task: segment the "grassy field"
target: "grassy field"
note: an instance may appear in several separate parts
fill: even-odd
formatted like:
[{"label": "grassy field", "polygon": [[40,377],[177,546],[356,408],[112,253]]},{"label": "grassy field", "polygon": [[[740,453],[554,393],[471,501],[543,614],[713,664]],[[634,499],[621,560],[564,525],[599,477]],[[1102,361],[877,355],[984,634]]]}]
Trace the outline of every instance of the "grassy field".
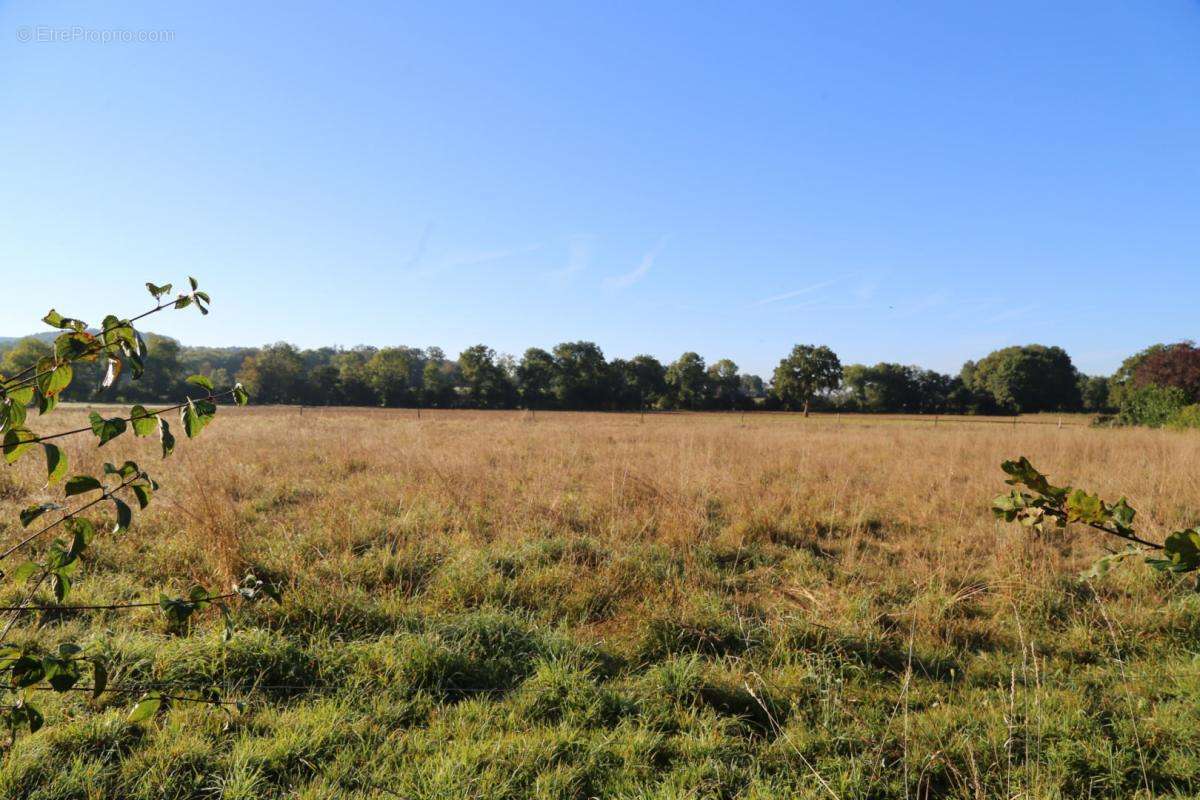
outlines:
[{"label": "grassy field", "polygon": [[[223,411],[204,435],[158,466],[154,444],[123,437],[99,451],[81,436],[67,446],[76,467],[135,457],[163,482],[156,501],[128,534],[97,541],[72,601],[152,600],[196,582],[222,589],[248,568],[285,580],[285,602],[244,607],[233,640],[222,644],[219,617],[206,616],[182,636],[153,611],[78,613],[41,621],[54,636],[108,642],[115,686],[218,687],[248,705],[241,714],[181,703],[147,724],[127,724],[128,697],[44,696],[45,729],[20,738],[0,767],[0,798],[340,798],[1063,797],[1200,796],[1200,598],[1192,585],[1131,564],[1093,584],[1076,577],[1102,550],[1085,530],[1037,540],[990,517],[988,502],[1005,488],[999,462],[1023,454],[1056,479],[1131,499],[1153,537],[1200,520],[1200,438],[1186,434],[1067,425],[1008,425],[787,415],[625,415],[430,411],[252,409]],[[37,463],[0,471],[0,513],[14,539],[16,510],[44,493]],[[55,425],[74,428],[85,412],[69,408]],[[4,605],[21,597],[4,582]]]}]

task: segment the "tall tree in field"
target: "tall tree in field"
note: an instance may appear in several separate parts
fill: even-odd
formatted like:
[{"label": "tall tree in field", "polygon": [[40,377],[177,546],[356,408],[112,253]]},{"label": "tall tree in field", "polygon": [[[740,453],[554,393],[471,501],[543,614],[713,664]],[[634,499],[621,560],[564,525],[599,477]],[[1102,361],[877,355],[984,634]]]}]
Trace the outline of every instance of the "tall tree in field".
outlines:
[{"label": "tall tree in field", "polygon": [[368,379],[379,400],[379,404],[386,407],[411,406],[417,402],[424,368],[424,355],[421,351],[407,347],[389,347],[381,349],[375,353],[365,366]]},{"label": "tall tree in field", "polygon": [[671,403],[675,408],[696,409],[701,408],[706,398],[707,374],[704,360],[698,353],[688,351],[683,354],[667,368],[665,378]]},{"label": "tall tree in field", "polygon": [[557,365],[553,355],[541,348],[529,348],[525,352],[516,369],[518,393],[525,408],[530,409],[544,408],[552,395]]},{"label": "tall tree in field", "polygon": [[458,366],[456,362],[447,359],[442,349],[437,346],[426,348],[424,365],[421,378],[421,402],[423,406],[444,408],[453,406],[456,399],[455,387],[457,380]]},{"label": "tall tree in field", "polygon": [[608,365],[601,349],[594,343],[586,341],[560,343],[555,347],[553,353],[556,365],[553,387],[555,396],[561,407],[571,409],[600,409],[608,402],[610,386]]},{"label": "tall tree in field", "polygon": [[629,382],[633,392],[637,398],[636,408],[641,409],[659,402],[667,390],[666,377],[666,368],[653,356],[643,354],[636,356],[628,362],[626,373],[629,377]]},{"label": "tall tree in field", "polygon": [[513,391],[506,374],[498,363],[495,351],[481,344],[465,349],[460,355],[458,361],[462,384],[471,405],[480,408],[501,408],[508,404]]},{"label": "tall tree in field", "polygon": [[706,372],[706,386],[709,402],[713,408],[728,409],[735,407],[741,399],[741,384],[737,364],[729,359],[722,359],[709,366]]},{"label": "tall tree in field", "polygon": [[246,357],[238,374],[239,381],[248,387],[252,387],[255,394],[267,403],[302,403],[306,390],[306,372],[304,363],[296,346],[283,342],[263,347],[257,354]]},{"label": "tall tree in field", "polygon": [[993,352],[963,372],[963,381],[973,390],[990,395],[999,407],[1014,412],[1029,412],[1079,409],[1081,402],[1078,383],[1078,374],[1068,354],[1060,348],[1040,345],[1011,346]]},{"label": "tall tree in field", "polygon": [[369,347],[360,347],[331,356],[331,365],[338,369],[338,401],[351,405],[377,405],[379,401],[370,382],[366,364],[374,356],[375,350]]},{"label": "tall tree in field", "polygon": [[783,404],[793,408],[802,407],[805,417],[809,415],[811,401],[819,393],[833,391],[839,386],[842,376],[842,366],[836,354],[828,346],[796,345],[788,356],[781,360],[773,374],[773,390]]}]

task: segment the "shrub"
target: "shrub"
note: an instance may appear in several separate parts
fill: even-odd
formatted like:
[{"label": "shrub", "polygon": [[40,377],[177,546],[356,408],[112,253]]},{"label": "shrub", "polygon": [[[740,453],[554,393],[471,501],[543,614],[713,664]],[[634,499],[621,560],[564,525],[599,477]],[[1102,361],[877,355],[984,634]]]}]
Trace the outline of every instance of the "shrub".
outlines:
[{"label": "shrub", "polygon": [[1193,404],[1185,406],[1174,413],[1166,422],[1166,427],[1174,429],[1185,429],[1200,428],[1200,404]]},{"label": "shrub", "polygon": [[1128,388],[1122,394],[1120,409],[1117,420],[1121,425],[1141,425],[1151,427],[1160,427],[1167,423],[1174,415],[1187,405],[1187,398],[1184,392],[1178,388],[1148,385],[1141,387]]}]

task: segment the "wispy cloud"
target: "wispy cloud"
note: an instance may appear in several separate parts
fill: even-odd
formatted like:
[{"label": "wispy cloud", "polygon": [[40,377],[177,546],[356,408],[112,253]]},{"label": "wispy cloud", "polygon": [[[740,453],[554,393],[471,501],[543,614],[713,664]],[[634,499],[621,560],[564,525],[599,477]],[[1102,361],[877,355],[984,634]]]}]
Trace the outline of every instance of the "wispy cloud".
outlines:
[{"label": "wispy cloud", "polygon": [[444,248],[438,248],[434,256],[428,256],[433,225],[431,221],[424,226],[411,256],[401,264],[401,269],[411,277],[418,278],[435,276],[451,270],[472,267],[502,261],[522,255],[538,251],[542,248],[541,243],[493,250],[448,250]]},{"label": "wispy cloud", "polygon": [[533,244],[524,246],[512,248],[463,254],[447,260],[444,266],[448,268],[453,268],[480,265],[495,262],[538,251],[543,248],[541,244]]},{"label": "wispy cloud", "polygon": [[845,279],[846,276],[842,276],[816,283],[802,288],[777,295],[765,298],[751,304],[751,307],[758,307],[773,304],[815,292],[833,285]]},{"label": "wispy cloud", "polygon": [[403,269],[407,271],[417,270],[425,254],[433,227],[432,221],[425,224],[418,238],[416,246],[411,257],[403,264]]},{"label": "wispy cloud", "polygon": [[586,235],[572,237],[568,242],[567,262],[565,267],[551,271],[548,275],[555,278],[568,278],[585,271],[592,261],[594,237]]},{"label": "wispy cloud", "polygon": [[637,267],[631,271],[622,275],[614,276],[605,279],[605,285],[611,288],[620,289],[625,289],[642,280],[650,270],[666,243],[668,237],[663,236],[652,249],[645,254]]}]

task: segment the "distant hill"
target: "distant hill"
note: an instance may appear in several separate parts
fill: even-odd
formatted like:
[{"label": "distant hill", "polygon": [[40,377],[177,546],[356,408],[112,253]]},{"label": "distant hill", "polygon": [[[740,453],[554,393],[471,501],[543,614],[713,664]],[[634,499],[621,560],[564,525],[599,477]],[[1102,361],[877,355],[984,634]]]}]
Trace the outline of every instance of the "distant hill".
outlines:
[{"label": "distant hill", "polygon": [[47,331],[25,336],[12,337],[8,336],[0,336],[0,347],[6,346],[14,343],[22,339],[31,336],[47,342],[52,342],[62,331]]}]

